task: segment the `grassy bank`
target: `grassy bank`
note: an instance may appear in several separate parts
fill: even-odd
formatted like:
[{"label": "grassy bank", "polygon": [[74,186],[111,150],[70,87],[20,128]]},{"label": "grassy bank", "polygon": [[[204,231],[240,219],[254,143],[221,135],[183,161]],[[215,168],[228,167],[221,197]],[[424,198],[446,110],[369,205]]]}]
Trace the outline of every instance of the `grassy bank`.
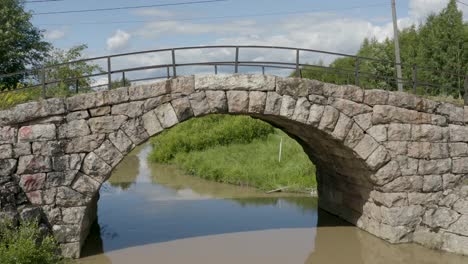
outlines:
[{"label": "grassy bank", "polygon": [[[288,186],[288,191],[302,191],[316,186],[315,177],[315,168],[306,155],[299,144],[284,133],[264,122],[247,117],[237,116],[227,116],[214,115],[190,120],[152,139],[154,148],[149,158],[152,162],[170,163],[176,164],[190,174],[210,180],[238,185],[255,187],[265,191],[281,187]],[[282,161],[278,161],[279,144],[283,137]]]}]

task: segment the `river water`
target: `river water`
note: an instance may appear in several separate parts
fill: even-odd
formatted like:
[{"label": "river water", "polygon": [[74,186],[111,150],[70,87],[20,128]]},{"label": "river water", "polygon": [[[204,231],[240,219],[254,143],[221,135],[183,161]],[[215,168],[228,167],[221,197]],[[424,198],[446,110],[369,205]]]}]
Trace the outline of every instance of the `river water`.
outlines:
[{"label": "river water", "polygon": [[185,174],[173,166],[147,163],[147,157],[151,149],[148,144],[129,154],[114,171],[109,181],[105,183],[101,189],[97,213],[98,217],[84,246],[82,256],[78,262],[83,264],[136,263],[200,263],[204,264],[255,263],[281,264],[308,263],[359,263],[380,264],[409,263],[413,264],[452,263],[468,263],[468,258],[427,249],[414,244],[398,245],[391,245],[317,208],[317,200],[309,196],[278,193],[267,195],[254,189],[210,182]]}]

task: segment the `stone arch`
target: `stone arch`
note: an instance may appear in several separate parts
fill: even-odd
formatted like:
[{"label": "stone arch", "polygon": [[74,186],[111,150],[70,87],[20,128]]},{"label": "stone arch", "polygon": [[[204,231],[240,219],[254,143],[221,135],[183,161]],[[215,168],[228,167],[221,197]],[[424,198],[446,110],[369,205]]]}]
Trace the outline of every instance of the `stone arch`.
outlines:
[{"label": "stone arch", "polygon": [[[20,105],[0,113],[0,147],[4,150],[0,157],[0,175],[5,178],[2,188],[2,211],[7,211],[3,205],[14,204],[13,209],[21,212],[41,208],[55,236],[61,244],[64,255],[77,258],[93,218],[92,206],[101,185],[110,175],[113,168],[136,146],[144,142],[150,137],[191,118],[215,113],[248,115],[266,121],[283,130],[297,139],[317,168],[320,207],[377,236],[393,243],[414,241],[429,246],[466,254],[466,250],[457,241],[468,241],[466,222],[466,199],[468,191],[462,183],[468,172],[464,156],[468,156],[468,131],[464,109],[401,93],[395,93],[379,90],[364,90],[354,86],[341,86],[310,80],[262,75],[209,75],[181,77],[154,83],[80,95],[64,99],[52,99]],[[24,193],[24,201],[18,198]]]}]

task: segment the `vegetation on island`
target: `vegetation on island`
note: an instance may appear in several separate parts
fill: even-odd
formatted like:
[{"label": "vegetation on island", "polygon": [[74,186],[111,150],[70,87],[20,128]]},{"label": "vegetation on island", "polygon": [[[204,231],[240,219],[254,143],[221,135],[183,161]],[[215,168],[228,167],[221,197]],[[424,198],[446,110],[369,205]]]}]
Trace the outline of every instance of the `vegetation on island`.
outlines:
[{"label": "vegetation on island", "polygon": [[[315,177],[315,168],[299,144],[281,131],[262,121],[245,116],[211,115],[204,117],[191,119],[155,137],[151,141],[153,149],[149,157],[151,162],[170,163],[178,166],[190,174],[206,179],[224,183],[254,187],[265,191],[287,186],[289,191],[304,191],[316,186]],[[281,139],[283,140],[281,161],[278,160],[279,152],[279,146]]]},{"label": "vegetation on island", "polygon": [[5,221],[0,221],[0,263],[5,264],[34,264],[38,263],[43,264],[53,264],[66,263],[59,253],[59,249],[58,245],[52,236],[44,234],[38,226],[37,223],[31,222],[23,222],[18,226],[13,225],[11,222]]}]

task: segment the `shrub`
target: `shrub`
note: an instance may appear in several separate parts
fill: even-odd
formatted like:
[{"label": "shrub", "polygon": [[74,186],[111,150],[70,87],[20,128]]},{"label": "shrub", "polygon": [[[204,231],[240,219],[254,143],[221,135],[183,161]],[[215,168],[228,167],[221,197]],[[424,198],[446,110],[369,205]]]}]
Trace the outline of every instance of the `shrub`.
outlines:
[{"label": "shrub", "polygon": [[43,237],[37,223],[23,222],[19,227],[14,227],[11,223],[1,222],[0,225],[0,260],[2,264],[41,264],[64,263],[63,258],[58,253],[58,246],[53,237],[49,236]]}]

